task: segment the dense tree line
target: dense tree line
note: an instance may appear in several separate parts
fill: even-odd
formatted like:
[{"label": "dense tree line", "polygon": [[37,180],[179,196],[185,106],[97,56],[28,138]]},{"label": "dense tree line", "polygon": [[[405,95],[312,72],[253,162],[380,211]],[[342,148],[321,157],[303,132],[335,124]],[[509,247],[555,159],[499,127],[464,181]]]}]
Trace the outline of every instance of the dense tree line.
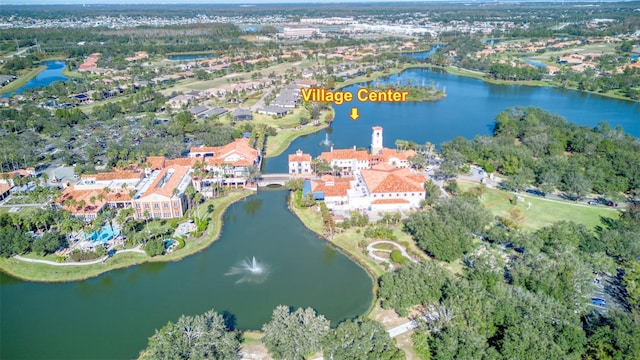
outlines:
[{"label": "dense tree line", "polygon": [[509,109],[497,115],[493,137],[479,136],[470,141],[460,137],[446,143],[442,147],[445,164],[460,169],[465,162],[475,163],[481,166],[488,172],[496,171],[510,177],[504,184],[509,189],[518,191],[534,185],[544,192],[563,191],[570,197],[579,198],[591,192],[605,196],[619,198],[622,193],[632,196],[640,196],[640,167],[628,165],[640,163],[640,143],[634,138],[626,134],[619,127],[614,129],[604,122],[593,128],[569,123],[563,118],[532,107],[523,108],[519,107]]},{"label": "dense tree line", "polygon": [[[14,255],[23,255],[30,252],[33,252],[41,256],[53,253],[58,250],[67,247],[67,241],[65,236],[60,232],[65,230],[73,220],[69,218],[69,214],[52,210],[39,210],[29,216],[24,216],[16,214],[0,214],[0,257],[7,258]],[[37,236],[34,235],[38,232]]]},{"label": "dense tree line", "polygon": [[529,66],[513,66],[509,64],[495,63],[490,66],[488,73],[489,76],[494,79],[515,81],[534,80],[541,80],[546,71],[545,69]]},{"label": "dense tree line", "polygon": [[211,310],[201,315],[191,316],[181,316],[175,324],[170,322],[155,333],[149,340],[148,347],[143,354],[143,358],[156,359],[239,359],[240,333],[230,329],[224,317],[213,310]]},{"label": "dense tree line", "polygon": [[[372,359],[400,360],[405,358],[403,352],[397,348],[395,343],[381,323],[372,320],[359,318],[342,322],[334,329],[329,328],[330,322],[310,308],[293,310],[286,306],[280,305],[274,309],[271,320],[262,327],[264,334],[261,340],[265,345],[272,357],[276,359],[301,360],[320,351],[324,353],[325,358],[349,360]],[[147,348],[142,352],[142,359],[239,359],[240,333],[232,328],[233,324],[224,316],[210,310],[204,314],[193,316],[182,316],[175,324],[170,322],[154,334],[149,340]]]},{"label": "dense tree line", "polygon": [[[635,358],[640,357],[640,344],[635,340],[640,334],[640,293],[638,285],[638,275],[640,252],[640,205],[632,205],[619,219],[605,220],[596,232],[571,222],[560,222],[533,232],[523,232],[497,226],[485,227],[478,230],[481,238],[493,246],[484,245],[464,257],[465,267],[462,276],[455,277],[437,263],[432,261],[406,265],[391,273],[387,273],[380,277],[378,294],[384,308],[393,308],[400,315],[415,314],[420,327],[413,337],[415,349],[424,359],[479,358],[506,359],[535,359],[539,358],[590,359]],[[617,300],[622,302],[624,310],[617,310],[615,304],[602,316],[587,305],[594,293],[593,272],[614,274],[621,270],[623,274],[618,276],[623,295]],[[498,250],[495,244],[520,249],[510,254],[507,250]],[[414,223],[422,217],[416,216],[406,221]]]},{"label": "dense tree line", "polygon": [[412,235],[418,246],[432,256],[440,260],[450,262],[460,258],[464,254],[471,250],[472,242],[472,234],[479,232],[488,224],[491,218],[487,211],[481,206],[477,199],[469,197],[455,197],[450,200],[444,201],[437,204],[434,209],[416,212],[410,215],[405,222],[405,230]]}]

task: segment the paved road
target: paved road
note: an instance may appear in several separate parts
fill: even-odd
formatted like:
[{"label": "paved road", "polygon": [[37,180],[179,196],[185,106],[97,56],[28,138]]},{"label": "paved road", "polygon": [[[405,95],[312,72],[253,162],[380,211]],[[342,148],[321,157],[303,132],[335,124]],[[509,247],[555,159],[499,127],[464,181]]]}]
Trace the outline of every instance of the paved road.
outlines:
[{"label": "paved road", "polygon": [[389,330],[388,331],[389,334],[392,338],[414,329],[418,327],[418,323],[414,320],[413,320],[406,323],[396,327]]},{"label": "paved road", "polygon": [[272,88],[268,89],[260,99],[253,105],[250,108],[251,111],[256,111],[261,108],[265,106],[264,101],[264,99],[272,93],[275,89],[273,86]]}]

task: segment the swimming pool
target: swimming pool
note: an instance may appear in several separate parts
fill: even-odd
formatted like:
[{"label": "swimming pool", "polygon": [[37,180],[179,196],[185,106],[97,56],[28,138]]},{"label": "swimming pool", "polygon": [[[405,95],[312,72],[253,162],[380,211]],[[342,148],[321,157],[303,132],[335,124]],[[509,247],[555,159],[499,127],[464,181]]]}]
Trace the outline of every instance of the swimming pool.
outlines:
[{"label": "swimming pool", "polygon": [[118,231],[110,226],[104,226],[97,232],[93,232],[86,235],[86,239],[96,243],[104,243],[118,236]]}]

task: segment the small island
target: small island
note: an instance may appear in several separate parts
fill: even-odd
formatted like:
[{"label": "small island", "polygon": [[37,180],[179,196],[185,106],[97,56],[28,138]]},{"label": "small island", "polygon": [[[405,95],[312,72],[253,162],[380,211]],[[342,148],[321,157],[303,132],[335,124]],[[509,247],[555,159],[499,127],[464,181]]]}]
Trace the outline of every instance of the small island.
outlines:
[{"label": "small island", "polygon": [[402,92],[408,92],[407,102],[433,102],[441,100],[447,96],[444,89],[440,89],[432,83],[427,86],[421,85],[414,85],[410,83],[399,85],[376,84],[370,87],[371,90],[386,90],[390,88],[395,91]]}]

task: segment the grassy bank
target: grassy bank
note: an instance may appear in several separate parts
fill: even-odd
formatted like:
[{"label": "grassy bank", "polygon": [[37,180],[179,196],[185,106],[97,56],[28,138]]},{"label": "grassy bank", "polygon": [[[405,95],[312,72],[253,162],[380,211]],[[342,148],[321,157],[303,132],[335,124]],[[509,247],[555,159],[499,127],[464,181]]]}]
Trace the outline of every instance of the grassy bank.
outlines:
[{"label": "grassy bank", "polygon": [[159,262],[176,261],[205,249],[219,237],[222,227],[222,216],[224,212],[231,204],[254,193],[249,189],[236,192],[232,192],[221,198],[211,199],[200,205],[196,211],[204,215],[209,204],[214,204],[214,211],[210,216],[212,220],[208,226],[207,233],[202,239],[186,241],[185,247],[175,252],[165,255],[151,258],[145,254],[131,253],[117,254],[102,264],[83,266],[55,266],[51,265],[25,262],[12,258],[0,258],[0,272],[5,273],[17,278],[31,281],[54,282],[76,281],[96,276],[108,271],[148,262]]},{"label": "grassy bank", "polygon": [[11,92],[25,85],[29,81],[37,76],[41,72],[46,69],[46,66],[38,66],[21,75],[18,75],[18,78],[14,81],[0,88],[0,94]]},{"label": "grassy bank", "polygon": [[[283,153],[291,144],[298,137],[317,132],[329,126],[330,125],[323,120],[321,120],[319,126],[314,126],[310,124],[305,125],[299,130],[292,128],[280,129],[275,136],[269,136],[267,139],[266,154],[266,158],[275,157]],[[329,111],[323,111],[320,116],[320,120],[325,118],[326,114],[331,114],[332,118],[336,115],[332,107]]]},{"label": "grassy bank", "polygon": [[[562,220],[571,221],[576,223],[585,225],[588,229],[595,229],[596,226],[601,225],[601,218],[616,218],[619,212],[604,206],[596,206],[583,204],[579,204],[569,201],[551,199],[520,193],[524,200],[518,202],[515,206],[510,203],[509,199],[514,194],[500,190],[487,188],[485,193],[480,199],[481,203],[490,210],[493,215],[504,217],[509,217],[508,211],[514,207],[519,208],[524,216],[524,220],[522,225],[525,230],[536,230]],[[462,181],[458,181],[461,190],[465,191],[478,184]]]}]

